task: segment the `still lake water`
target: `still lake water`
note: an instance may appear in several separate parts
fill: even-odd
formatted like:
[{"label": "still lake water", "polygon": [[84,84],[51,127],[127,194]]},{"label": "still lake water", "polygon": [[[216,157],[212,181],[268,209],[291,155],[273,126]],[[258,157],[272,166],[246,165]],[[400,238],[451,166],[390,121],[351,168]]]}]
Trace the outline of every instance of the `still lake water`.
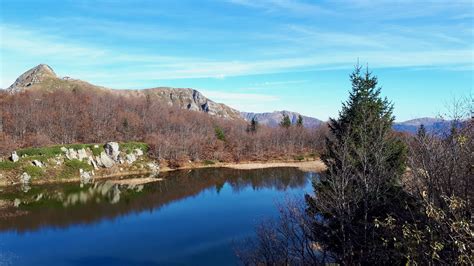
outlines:
[{"label": "still lake water", "polygon": [[234,253],[236,243],[254,235],[255,226],[266,219],[276,217],[278,213],[276,203],[284,202],[286,198],[301,197],[306,193],[311,193],[311,180],[316,174],[302,172],[292,167],[254,170],[203,169],[165,173],[161,174],[163,181],[136,186],[113,185],[109,182],[100,182],[80,188],[79,184],[68,184],[32,187],[28,192],[21,192],[21,187],[0,192],[0,198],[21,198],[22,203],[15,212],[22,215],[0,217],[0,265],[235,265],[240,263]]}]

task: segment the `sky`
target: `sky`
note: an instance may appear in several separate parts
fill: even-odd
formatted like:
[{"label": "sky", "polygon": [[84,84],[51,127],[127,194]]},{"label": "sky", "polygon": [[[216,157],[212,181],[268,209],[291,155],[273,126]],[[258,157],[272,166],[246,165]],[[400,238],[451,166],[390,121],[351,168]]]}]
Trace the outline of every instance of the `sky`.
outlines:
[{"label": "sky", "polygon": [[383,95],[394,103],[396,120],[402,121],[419,117],[438,116],[453,99],[472,95],[474,67],[474,1],[454,0],[378,1],[364,0],[328,0],[324,1],[282,0],[182,0],[176,1],[128,0],[0,0],[0,88],[7,88],[23,72],[41,63],[50,65],[58,75],[85,80],[97,85],[120,89],[137,89],[164,86],[200,89],[208,98],[243,111],[256,112],[269,112],[277,110],[289,110],[326,120],[337,115],[351,88],[349,76],[357,62],[368,67],[379,80]]}]

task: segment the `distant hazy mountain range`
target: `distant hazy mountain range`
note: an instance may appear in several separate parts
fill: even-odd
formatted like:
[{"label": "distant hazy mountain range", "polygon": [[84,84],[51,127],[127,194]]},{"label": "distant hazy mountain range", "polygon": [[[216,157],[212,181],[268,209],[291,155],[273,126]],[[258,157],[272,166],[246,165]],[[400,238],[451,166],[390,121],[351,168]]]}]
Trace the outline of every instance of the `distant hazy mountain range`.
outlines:
[{"label": "distant hazy mountain range", "polygon": [[[282,121],[283,115],[288,115],[293,124],[297,124],[296,123],[300,114],[295,112],[287,111],[276,111],[269,113],[261,113],[241,112],[241,115],[245,120],[250,121],[254,118],[261,124],[269,126],[274,127],[278,126],[281,121]],[[302,116],[303,118],[303,125],[308,128],[314,128],[319,126],[324,122],[316,118],[306,116]]]},{"label": "distant hazy mountain range", "polygon": [[[241,112],[224,104],[217,103],[207,98],[197,90],[188,88],[177,88],[161,87],[148,89],[134,90],[123,90],[111,89],[99,86],[93,85],[87,82],[67,77],[58,77],[50,66],[44,64],[40,64],[22,74],[7,90],[9,93],[17,93],[26,90],[41,90],[51,91],[64,89],[65,90],[81,90],[94,91],[98,93],[103,93],[105,92],[128,97],[146,97],[153,101],[160,101],[170,106],[174,106],[184,109],[202,112],[227,119],[243,119],[250,122],[254,117],[260,124],[272,127],[278,126],[285,114],[288,115],[293,124],[295,124],[300,114],[295,112],[287,111],[279,111],[264,113]],[[420,118],[394,124],[393,128],[398,131],[416,133],[422,123],[428,131],[441,131],[449,129],[450,122],[445,120],[432,118]],[[319,126],[325,122],[316,118],[307,116],[303,116],[303,125],[308,128],[314,128]]]},{"label": "distant hazy mountain range", "polygon": [[446,132],[451,126],[451,121],[435,118],[420,118],[416,119],[410,120],[403,122],[395,123],[393,127],[396,131],[412,133],[416,133],[421,125],[425,125],[424,126],[428,132]]}]

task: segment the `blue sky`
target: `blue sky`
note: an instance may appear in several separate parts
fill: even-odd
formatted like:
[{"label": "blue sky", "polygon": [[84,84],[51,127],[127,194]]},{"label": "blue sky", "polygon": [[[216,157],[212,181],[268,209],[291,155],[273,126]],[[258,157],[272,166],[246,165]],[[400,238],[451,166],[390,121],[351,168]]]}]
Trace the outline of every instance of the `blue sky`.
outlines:
[{"label": "blue sky", "polygon": [[350,88],[349,75],[358,59],[378,76],[384,95],[394,102],[397,121],[426,116],[436,116],[453,97],[461,97],[472,94],[474,62],[473,0],[436,1],[336,0],[331,1],[275,0],[262,1],[256,0],[203,1],[99,0],[95,1],[79,0],[46,1],[0,0],[0,87],[6,88],[23,72],[40,63],[47,63],[61,76],[69,76],[107,87],[132,89],[165,86],[197,88],[210,98],[241,110],[258,112],[280,110],[296,111],[325,120],[336,115]]}]

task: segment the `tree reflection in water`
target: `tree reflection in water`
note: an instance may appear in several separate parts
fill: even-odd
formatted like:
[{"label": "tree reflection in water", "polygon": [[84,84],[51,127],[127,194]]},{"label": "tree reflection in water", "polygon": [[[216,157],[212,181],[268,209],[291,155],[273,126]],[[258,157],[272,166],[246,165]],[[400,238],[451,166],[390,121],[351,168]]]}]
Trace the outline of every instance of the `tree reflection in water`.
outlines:
[{"label": "tree reflection in water", "polygon": [[[86,224],[98,222],[104,219],[111,219],[132,213],[137,213],[147,210],[152,211],[178,200],[197,195],[206,190],[213,190],[218,193],[227,183],[235,194],[249,188],[254,190],[271,189],[282,191],[289,189],[304,187],[315,174],[305,173],[293,168],[279,168],[252,170],[237,170],[222,168],[209,168],[162,173],[159,177],[162,181],[140,185],[121,185],[106,181],[97,182],[93,184],[81,186],[77,183],[71,183],[56,185],[33,186],[28,190],[18,187],[3,191],[0,198],[9,199],[19,198],[21,202],[19,209],[22,215],[3,215],[0,219],[0,231],[13,230],[20,232],[34,231],[44,227],[66,227],[78,224]],[[18,213],[18,209],[9,209],[13,213]]]}]

